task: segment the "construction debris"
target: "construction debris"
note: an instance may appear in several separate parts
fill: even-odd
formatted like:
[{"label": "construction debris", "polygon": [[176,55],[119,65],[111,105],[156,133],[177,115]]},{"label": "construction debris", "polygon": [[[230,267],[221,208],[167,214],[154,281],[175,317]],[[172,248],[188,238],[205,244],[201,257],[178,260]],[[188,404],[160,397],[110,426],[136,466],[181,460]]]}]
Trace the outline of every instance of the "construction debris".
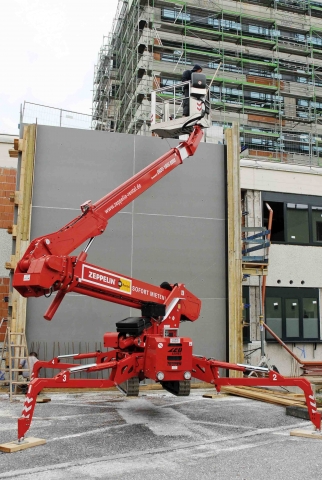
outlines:
[{"label": "construction debris", "polygon": [[[234,387],[228,386],[226,387],[222,387],[221,392],[229,394],[248,398],[278,405],[286,406],[293,405],[306,405],[305,395],[292,393],[286,391],[274,390],[256,387]],[[208,398],[213,398],[217,396],[215,395],[205,394],[203,397]]]},{"label": "construction debris", "polygon": [[[278,390],[272,390],[263,388],[249,387],[232,387],[228,386],[226,387],[222,387],[221,392],[228,394],[244,397],[255,400],[263,401],[269,403],[277,405],[286,406],[286,414],[307,420],[310,420],[310,418],[304,395]],[[318,439],[322,439],[322,433],[318,430],[308,430],[298,429],[290,432],[290,435]],[[203,398],[217,398],[219,394],[204,394]],[[322,408],[317,408],[316,410],[322,413]],[[320,405],[322,403],[320,399]]]},{"label": "construction debris", "polygon": [[51,401],[51,398],[42,396],[41,395],[39,396],[38,394],[36,401],[36,403],[47,403]]}]

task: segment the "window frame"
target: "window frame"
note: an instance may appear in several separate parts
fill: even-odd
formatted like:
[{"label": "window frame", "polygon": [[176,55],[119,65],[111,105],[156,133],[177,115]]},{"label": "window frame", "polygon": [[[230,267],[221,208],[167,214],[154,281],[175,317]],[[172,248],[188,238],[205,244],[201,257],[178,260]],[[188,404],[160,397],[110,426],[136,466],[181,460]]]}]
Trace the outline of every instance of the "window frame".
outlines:
[{"label": "window frame", "polygon": [[[276,203],[283,203],[284,227],[284,241],[271,239],[271,244],[296,245],[322,247],[322,240],[321,242],[314,240],[313,234],[314,230],[312,212],[313,207],[322,207],[322,197],[303,195],[289,194],[270,192],[262,192],[262,214],[263,224],[264,226],[265,210],[265,203],[275,202]],[[288,231],[287,210],[287,205],[288,203],[300,205],[301,204],[308,205],[308,234],[309,242],[291,242],[287,240]],[[273,231],[272,233],[274,237]]]},{"label": "window frame", "polygon": [[[320,314],[319,289],[311,288],[283,287],[266,287],[265,316],[265,321],[269,327],[267,320],[267,299],[277,297],[281,298],[282,329],[282,333],[281,340],[285,343],[322,343],[321,337]],[[317,338],[304,338],[304,324],[303,301],[306,298],[313,298],[317,300],[317,324],[318,334]],[[299,337],[286,337],[286,325],[287,321],[286,316],[286,300],[290,299],[297,299],[299,303]],[[276,343],[277,341],[273,338],[266,338],[270,335],[265,329],[265,340],[269,343]]]}]

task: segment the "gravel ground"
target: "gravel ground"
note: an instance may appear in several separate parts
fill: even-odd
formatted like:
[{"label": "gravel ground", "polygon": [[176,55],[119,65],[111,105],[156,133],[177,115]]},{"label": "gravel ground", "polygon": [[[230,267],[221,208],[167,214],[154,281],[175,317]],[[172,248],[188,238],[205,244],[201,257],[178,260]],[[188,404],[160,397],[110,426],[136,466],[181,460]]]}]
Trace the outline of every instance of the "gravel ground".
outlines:
[{"label": "gravel ground", "polygon": [[[69,394],[61,393],[50,394],[52,401],[44,404],[37,404],[31,428],[27,436],[47,439],[45,445],[10,454],[0,453],[0,479],[10,478],[24,480],[112,479],[119,480],[166,479],[273,480],[314,480],[322,477],[322,440],[290,436],[290,430],[298,428],[312,429],[310,422],[285,415],[285,408],[237,397],[220,395],[213,399],[206,399],[201,396],[210,390],[196,390],[188,397],[175,397],[164,391],[143,391],[138,398],[127,398],[116,392],[98,392]],[[17,430],[16,425],[23,406],[21,397],[10,403],[4,393],[0,398],[0,443],[16,440]]]}]

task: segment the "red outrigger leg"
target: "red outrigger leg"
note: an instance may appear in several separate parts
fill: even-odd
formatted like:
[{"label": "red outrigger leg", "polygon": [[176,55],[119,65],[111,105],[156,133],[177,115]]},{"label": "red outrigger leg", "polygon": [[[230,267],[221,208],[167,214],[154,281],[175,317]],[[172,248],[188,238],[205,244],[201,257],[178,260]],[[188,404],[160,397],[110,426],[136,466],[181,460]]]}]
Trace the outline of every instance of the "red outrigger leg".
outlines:
[{"label": "red outrigger leg", "polygon": [[[84,365],[66,364],[60,364],[58,358],[54,359],[49,362],[37,362],[35,366],[39,363],[39,367],[36,372],[34,367],[34,379],[30,381],[21,416],[18,420],[18,441],[22,441],[30,427],[35,407],[38,394],[45,388],[94,388],[94,389],[114,387],[137,375],[142,368],[143,358],[141,354],[134,354],[130,355],[124,354],[124,358],[118,360],[106,361],[101,363]],[[78,373],[82,371],[91,372],[110,369],[110,374],[108,379],[78,379],[70,378],[71,373]],[[37,378],[39,371],[42,367],[53,368],[67,368],[61,371],[53,378]],[[112,351],[104,354],[85,354],[75,355],[74,358],[86,358],[104,356],[111,357],[116,354]]]},{"label": "red outrigger leg", "polygon": [[220,392],[222,386],[268,386],[272,387],[289,386],[297,387],[303,390],[305,397],[310,419],[317,430],[321,430],[321,413],[317,411],[317,407],[315,397],[310,382],[303,378],[295,378],[285,377],[270,369],[268,377],[248,377],[236,378],[220,377],[219,369],[229,369],[243,372],[247,370],[247,366],[207,359],[204,357],[200,358],[193,355],[193,363],[192,376],[200,380],[214,385],[217,391]]},{"label": "red outrigger leg", "polygon": [[[60,363],[59,359],[55,358],[49,362],[37,362],[34,367],[33,378],[29,385],[21,417],[18,420],[18,440],[21,441],[30,427],[38,393],[45,388],[107,388],[119,385],[142,372],[144,364],[144,355],[138,352],[130,354],[122,353],[123,358],[116,359],[119,352],[113,350],[105,353],[95,353],[72,355],[75,360],[95,357],[99,363],[80,365]],[[226,369],[245,372],[248,366],[212,360],[201,357],[192,356],[192,377],[211,384],[220,392],[222,386],[268,386],[272,387],[291,386],[300,388],[304,392],[310,418],[317,430],[321,430],[321,413],[317,411],[316,402],[310,382],[303,378],[288,378],[272,370],[268,371],[268,377],[246,377],[238,378],[220,377],[219,369]],[[71,379],[69,375],[82,371],[93,372],[107,369],[111,371],[108,379]],[[50,368],[63,369],[54,378],[37,378],[41,368]]]}]

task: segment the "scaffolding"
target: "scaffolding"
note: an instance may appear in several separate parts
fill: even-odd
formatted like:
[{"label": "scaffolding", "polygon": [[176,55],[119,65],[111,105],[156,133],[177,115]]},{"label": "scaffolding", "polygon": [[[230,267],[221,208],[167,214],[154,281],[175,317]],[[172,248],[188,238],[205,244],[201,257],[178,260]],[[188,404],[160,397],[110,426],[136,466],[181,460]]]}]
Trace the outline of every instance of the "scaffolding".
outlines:
[{"label": "scaffolding", "polygon": [[99,51],[97,63],[94,70],[93,97],[92,128],[98,130],[114,131],[117,106],[115,99],[115,92],[117,84],[117,73],[116,51],[122,29],[126,15],[128,4],[128,0],[119,0],[116,14],[113,22],[111,31],[107,37],[103,36],[103,43]]},{"label": "scaffolding", "polygon": [[321,25],[322,5],[319,1],[303,0],[141,0],[120,0],[112,31],[100,51],[94,79],[93,116],[94,128],[112,131],[149,135],[151,92],[154,88],[163,88],[181,81],[182,72],[196,63],[201,64],[210,82],[215,70],[220,69],[211,87],[212,117],[215,125],[230,127],[234,121],[240,122],[240,136],[243,147],[243,156],[253,159],[302,164],[312,166],[322,166],[322,30]]}]

